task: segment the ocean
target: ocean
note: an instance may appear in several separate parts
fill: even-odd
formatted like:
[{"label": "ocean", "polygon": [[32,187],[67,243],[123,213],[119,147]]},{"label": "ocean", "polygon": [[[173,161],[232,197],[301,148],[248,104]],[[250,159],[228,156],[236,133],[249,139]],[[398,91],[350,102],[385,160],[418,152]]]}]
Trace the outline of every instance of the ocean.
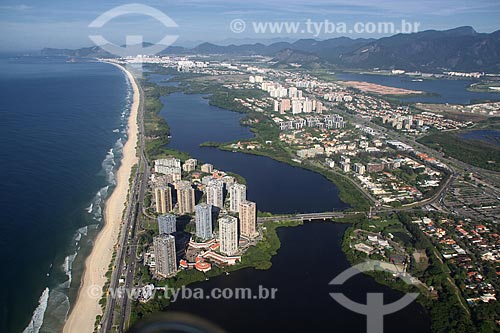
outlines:
[{"label": "ocean", "polygon": [[2,187],[0,218],[0,252],[5,260],[0,279],[0,332],[54,332],[60,330],[68,312],[70,304],[76,297],[85,259],[90,250],[93,239],[101,224],[104,199],[113,191],[114,174],[120,163],[121,149],[126,139],[126,122],[132,98],[131,88],[124,74],[115,66],[94,62],[66,62],[66,58],[0,56],[0,146],[1,162],[0,183]]}]

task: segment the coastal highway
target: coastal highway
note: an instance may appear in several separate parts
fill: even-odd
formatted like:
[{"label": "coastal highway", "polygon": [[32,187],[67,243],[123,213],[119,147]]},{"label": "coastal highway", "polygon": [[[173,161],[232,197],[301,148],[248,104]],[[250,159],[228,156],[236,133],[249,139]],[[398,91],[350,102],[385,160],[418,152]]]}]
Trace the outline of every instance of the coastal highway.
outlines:
[{"label": "coastal highway", "polygon": [[[109,292],[107,295],[107,303],[100,324],[99,332],[108,332],[112,330],[123,333],[130,313],[130,301],[126,291],[133,289],[137,243],[138,239],[137,235],[140,229],[140,225],[139,218],[142,211],[142,203],[143,203],[150,170],[145,154],[144,129],[144,108],[143,91],[141,85],[137,83],[140,96],[140,101],[137,119],[139,130],[138,147],[137,147],[139,159],[135,175],[131,184],[128,203],[123,218],[123,224],[116,252],[115,262],[110,281],[109,290],[116,291],[121,287],[125,290],[119,297],[112,297],[113,293]],[[120,279],[124,280],[120,284]]]}]

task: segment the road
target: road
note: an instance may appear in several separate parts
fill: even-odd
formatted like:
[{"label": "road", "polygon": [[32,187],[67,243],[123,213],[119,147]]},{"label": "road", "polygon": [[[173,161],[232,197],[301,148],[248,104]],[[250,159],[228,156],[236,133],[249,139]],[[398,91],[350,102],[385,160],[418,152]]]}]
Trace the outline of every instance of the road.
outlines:
[{"label": "road", "polygon": [[398,140],[413,147],[417,150],[423,152],[429,156],[434,157],[446,164],[456,172],[460,171],[462,173],[468,172],[472,172],[480,176],[483,180],[487,180],[485,186],[495,188],[494,185],[500,183],[500,172],[488,170],[473,166],[449,156],[445,156],[445,154],[434,149],[426,146],[416,141],[419,138],[409,137],[404,134],[376,124],[367,119],[361,118],[341,110],[336,109],[340,113],[347,118],[356,123],[370,127],[384,134],[389,138],[394,140]]},{"label": "road", "polygon": [[[342,218],[349,215],[364,214],[368,212],[347,211],[343,212],[325,212],[309,213],[289,215],[277,215],[269,217],[259,217],[257,222],[262,223],[269,221],[299,221],[322,220],[329,220],[337,218]],[[448,189],[456,178],[458,174],[452,173],[446,180],[439,189],[432,197],[410,204],[395,208],[391,207],[383,207],[378,209],[373,213],[380,212],[396,212],[413,210],[426,205],[429,205],[442,200]]]},{"label": "road", "polygon": [[[139,218],[142,211],[142,206],[149,177],[150,166],[148,164],[144,149],[145,145],[144,138],[144,93],[141,85],[137,83],[140,94],[140,102],[138,116],[139,135],[138,146],[138,153],[139,159],[136,172],[133,179],[130,190],[128,203],[124,214],[123,223],[111,278],[109,289],[115,291],[121,286],[126,290],[130,290],[134,285],[134,275],[136,260],[136,252],[138,239],[137,235],[140,228]],[[127,292],[123,292],[123,297],[111,297],[111,293],[108,294],[106,306],[101,321],[100,332],[109,332],[113,328],[118,332],[123,332],[129,319],[130,311],[130,303]],[[125,280],[120,285],[120,279]]]},{"label": "road", "polygon": [[[137,261],[136,255],[137,251],[138,235],[141,229],[140,218],[143,211],[143,204],[151,169],[146,158],[144,148],[144,96],[142,88],[138,83],[141,97],[138,117],[139,133],[138,154],[139,158],[138,167],[134,177],[130,192],[129,202],[124,215],[124,221],[117,250],[114,268],[110,282],[110,290],[116,290],[121,286],[127,290],[131,290],[134,286],[135,269]],[[472,166],[449,157],[417,142],[415,138],[411,138],[402,134],[375,124],[368,120],[340,112],[355,122],[371,127],[385,134],[388,138],[401,141],[429,155],[437,158],[447,164],[452,170],[451,174],[442,185],[436,194],[431,197],[415,203],[406,205],[398,208],[380,207],[377,212],[393,212],[413,210],[442,200],[446,192],[458,175],[466,170],[474,172],[488,182],[490,186],[500,179],[500,173],[492,172]],[[123,332],[127,327],[129,321],[131,309],[131,301],[126,292],[119,298],[108,296],[108,301],[101,322],[100,332],[108,332],[113,329],[118,332]],[[328,220],[366,212],[322,212],[313,213],[267,217],[258,218],[258,222],[292,220],[306,221],[311,220]],[[372,202],[377,202],[362,186],[351,180],[354,185]],[[122,285],[119,280],[123,279]]]}]

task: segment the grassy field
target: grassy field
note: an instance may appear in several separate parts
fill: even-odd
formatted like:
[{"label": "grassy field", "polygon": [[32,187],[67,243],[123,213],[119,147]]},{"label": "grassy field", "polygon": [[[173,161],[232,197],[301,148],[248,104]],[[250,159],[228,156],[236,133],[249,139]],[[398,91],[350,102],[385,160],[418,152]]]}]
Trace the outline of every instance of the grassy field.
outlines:
[{"label": "grassy field", "polygon": [[437,150],[442,151],[446,154],[457,159],[472,165],[491,170],[500,171],[500,148],[492,144],[483,141],[475,140],[466,140],[459,137],[457,133],[442,133],[433,133],[418,140],[419,142]]},{"label": "grassy field", "polygon": [[[500,82],[498,81],[486,81],[488,82],[484,82],[474,83],[472,84],[467,87],[467,90],[475,92],[489,92],[487,93],[495,92],[500,93]],[[495,88],[493,89],[489,88],[491,87]]]}]

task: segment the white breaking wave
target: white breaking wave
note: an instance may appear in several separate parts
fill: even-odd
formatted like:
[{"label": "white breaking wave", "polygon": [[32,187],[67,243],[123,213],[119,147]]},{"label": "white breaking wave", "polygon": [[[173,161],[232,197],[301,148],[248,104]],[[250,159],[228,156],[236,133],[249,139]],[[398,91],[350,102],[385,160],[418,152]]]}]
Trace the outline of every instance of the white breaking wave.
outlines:
[{"label": "white breaking wave", "polygon": [[[68,289],[70,288],[72,280],[72,266],[78,252],[74,252],[73,254],[66,256],[63,264],[62,267],[64,271],[68,278],[69,279],[62,284],[61,283],[61,287]],[[76,236],[81,238],[81,234],[78,235],[80,236]]]},{"label": "white breaking wave", "polygon": [[91,203],[89,207],[86,208],[87,212],[90,213],[92,212],[93,208],[93,203]]},{"label": "white breaking wave", "polygon": [[69,298],[68,297],[63,290],[59,290],[59,286],[58,288],[50,290],[48,304],[43,323],[42,330],[44,332],[61,332],[61,326],[66,320],[69,312],[70,306]]},{"label": "white breaking wave", "polygon": [[109,189],[109,185],[100,189],[96,194],[93,201],[90,206],[86,208],[86,209],[88,213],[93,215],[93,219],[99,222],[102,218],[102,206],[107,195]]},{"label": "white breaking wave", "polygon": [[75,259],[78,255],[82,238],[86,236],[90,233],[94,236],[94,231],[98,229],[103,217],[103,212],[105,201],[108,195],[109,190],[116,185],[116,178],[115,174],[119,160],[122,156],[123,146],[127,139],[127,125],[133,98],[133,93],[131,83],[126,78],[127,90],[127,94],[120,117],[120,124],[111,132],[118,133],[120,137],[109,150],[101,164],[102,168],[101,175],[105,175],[107,184],[96,193],[92,201],[84,210],[89,214],[96,223],[80,228],[75,232],[74,239],[74,245],[70,251],[73,252],[66,256],[63,263],[59,265],[59,269],[63,270],[67,278],[64,282],[58,279],[57,286],[45,289],[40,298],[38,307],[34,311],[32,319],[30,323],[22,333],[39,333],[43,325],[43,331],[52,332],[59,331],[62,324],[67,318],[70,307],[70,302],[68,296],[68,289],[70,288],[72,280],[72,272]]},{"label": "white breaking wave", "polygon": [[[114,148],[111,148],[108,152],[105,158],[102,163],[102,167],[105,173],[107,182],[112,185],[116,185],[115,175],[114,171],[116,164],[114,157],[115,159],[115,152]],[[119,150],[121,148],[120,147],[115,143],[115,148],[116,146]]]},{"label": "white breaking wave", "polygon": [[43,292],[39,300],[39,304],[33,313],[32,319],[28,325],[22,333],[38,333],[43,323],[44,315],[47,308],[49,296],[49,288],[47,287]]},{"label": "white breaking wave", "polygon": [[86,236],[88,232],[88,226],[84,226],[84,227],[79,228],[77,231],[78,234]]},{"label": "white breaking wave", "polygon": [[122,138],[119,138],[116,142],[114,146],[114,149],[119,150],[117,151],[121,152],[123,148]]}]

